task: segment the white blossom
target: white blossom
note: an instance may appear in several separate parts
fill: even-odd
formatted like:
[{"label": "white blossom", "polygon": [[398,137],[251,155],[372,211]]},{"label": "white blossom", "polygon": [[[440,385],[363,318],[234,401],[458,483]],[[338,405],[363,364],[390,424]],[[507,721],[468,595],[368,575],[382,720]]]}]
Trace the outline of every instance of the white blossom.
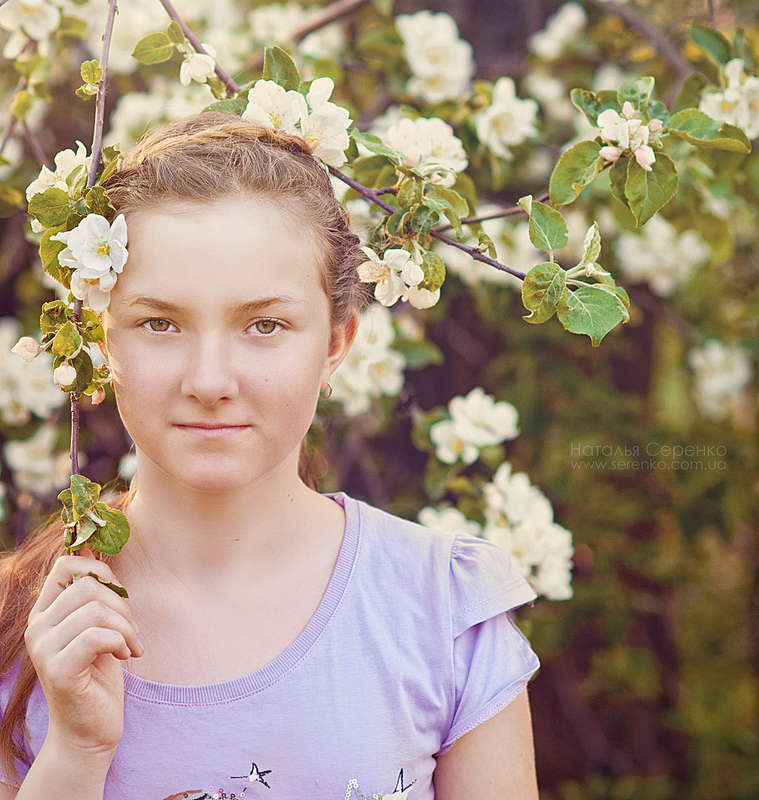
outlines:
[{"label": "white blossom", "polygon": [[187,86],[193,81],[203,84],[215,75],[216,64],[215,60],[216,56],[216,50],[210,45],[205,42],[201,43],[207,54],[199,53],[193,51],[188,47],[183,62],[180,67],[180,81],[183,85]]},{"label": "white blossom", "polygon": [[460,38],[456,23],[450,15],[444,12],[434,13],[428,10],[422,10],[413,14],[400,14],[395,19],[395,25],[404,43],[404,55],[412,73],[407,85],[407,90],[410,95],[429,103],[435,103],[449,98],[458,99],[468,87],[474,70],[471,44]]},{"label": "white blossom", "polygon": [[375,282],[375,298],[384,306],[392,306],[400,299],[408,302],[413,306],[421,309],[428,308],[436,304],[440,295],[440,290],[430,291],[419,286],[425,279],[423,269],[406,250],[393,248],[386,250],[381,259],[370,247],[360,247],[369,259],[358,266],[358,277],[365,283]]},{"label": "white blossom", "polygon": [[62,389],[73,384],[76,379],[77,374],[76,370],[72,365],[64,363],[53,370],[53,380],[58,387]]},{"label": "white blossom", "polygon": [[6,43],[3,52],[5,58],[11,60],[17,58],[30,40],[39,42],[42,46],[42,50],[46,51],[48,38],[59,26],[61,19],[61,12],[57,6],[47,0],[8,0],[0,9],[0,28],[10,32],[11,36]]},{"label": "white blossom", "polygon": [[452,127],[439,118],[421,118],[415,119],[403,118],[396,124],[389,127],[382,137],[384,143],[403,155],[403,163],[427,177],[430,182],[448,187],[455,183],[457,173],[466,169],[468,162],[462,143],[455,135]]},{"label": "white blossom", "polygon": [[660,215],[655,215],[642,229],[640,233],[622,232],[615,245],[615,251],[625,278],[633,282],[646,282],[654,293],[662,297],[667,297],[686,285],[695,269],[709,258],[710,251],[703,239],[696,231],[689,230],[679,234],[674,226]]},{"label": "white blossom", "polygon": [[576,2],[568,2],[561,6],[556,13],[549,18],[544,29],[531,35],[528,41],[529,50],[538,56],[546,60],[553,60],[559,57],[568,45],[577,40],[587,21],[587,14],[581,5]]},{"label": "white blossom", "polygon": [[392,348],[395,335],[391,313],[382,305],[373,302],[361,315],[357,334],[348,354],[332,376],[333,393],[332,399],[341,402],[344,412],[351,417],[370,410],[372,398],[397,395],[403,387],[405,360],[402,354]]},{"label": "white blossom", "polygon": [[534,123],[538,110],[538,106],[535,100],[517,98],[514,80],[508,77],[502,77],[494,84],[492,102],[489,107],[476,115],[474,119],[479,138],[493,153],[509,160],[513,156],[508,148],[522,143],[528,138],[537,134]]},{"label": "white blossom", "polygon": [[535,71],[527,74],[522,82],[522,89],[531,95],[541,106],[546,117],[561,122],[567,122],[574,116],[575,108],[570,101],[569,92],[564,82],[558,78],[542,72]]},{"label": "white blossom", "polygon": [[654,118],[645,126],[631,102],[626,101],[623,106],[621,115],[613,109],[606,109],[597,116],[597,127],[601,129],[601,138],[608,144],[599,151],[606,161],[613,162],[625,151],[631,151],[642,168],[648,171],[652,171],[652,165],[655,161],[655,154],[648,142],[655,143],[659,139],[663,126],[660,120]]},{"label": "white blossom", "polygon": [[127,233],[126,222],[123,214],[119,214],[111,225],[99,214],[89,214],[73,230],[52,235],[51,240],[63,242],[66,246],[59,255],[59,263],[74,270],[71,277],[71,290],[75,297],[85,302],[96,312],[103,311],[110,303],[110,293],[127,259]]},{"label": "white blossom", "polygon": [[480,448],[500,443],[518,436],[518,413],[515,407],[507,402],[496,402],[491,395],[487,395],[481,387],[476,387],[465,397],[457,396],[450,401],[448,407],[450,419],[441,420],[430,427],[430,437],[434,445],[437,458],[446,463],[454,463],[459,459],[466,464],[473,463],[479,455]]},{"label": "white blossom", "polygon": [[307,107],[305,97],[297,91],[291,90],[287,91],[274,81],[266,80],[258,80],[249,91],[247,106],[241,117],[250,122],[287,133],[299,135],[300,131],[298,125],[303,117],[307,115]]},{"label": "white blossom", "polygon": [[571,532],[553,521],[553,509],[548,499],[540,489],[532,485],[526,473],[512,473],[510,462],[504,462],[497,470],[491,482],[484,487],[486,523],[482,537],[497,544],[509,552],[522,575],[529,581],[536,592],[554,600],[567,599],[572,596],[571,573],[573,549]]},{"label": "white blossom", "polygon": [[25,491],[43,497],[61,489],[69,483],[70,469],[70,460],[68,452],[55,453],[55,446],[58,435],[55,423],[43,423],[29,439],[7,441],[3,447],[3,456],[14,474],[14,484],[21,491]]},{"label": "white blossom", "polygon": [[309,113],[303,113],[300,120],[300,135],[311,145],[314,155],[329,165],[336,167],[342,166],[346,161],[345,151],[351,142],[347,130],[352,121],[347,110],[329,100],[334,89],[334,83],[329,77],[321,77],[313,81],[306,96],[306,101],[310,109]]},{"label": "white blossom", "polygon": [[747,351],[736,345],[727,345],[715,340],[709,340],[704,346],[691,349],[688,355],[688,362],[695,374],[695,400],[700,410],[705,416],[718,421],[726,419],[730,413],[740,406],[744,389],[750,384],[754,373],[750,355]]},{"label": "white blossom", "polygon": [[418,522],[425,527],[444,532],[465,533],[479,537],[481,526],[476,522],[470,520],[456,508],[450,507],[425,507],[418,513]]},{"label": "white blossom", "polygon": [[11,351],[19,339],[19,323],[15,318],[0,318],[0,419],[7,425],[20,425],[28,422],[33,414],[42,419],[46,418],[66,401],[68,397],[59,391],[52,379],[52,356],[46,352],[42,352],[30,363],[25,363]]},{"label": "white blossom", "polygon": [[749,138],[753,139],[759,136],[759,77],[746,75],[744,62],[737,57],[728,62],[723,69],[728,86],[721,92],[711,92],[704,95],[698,107],[701,111],[714,119],[742,127]]},{"label": "white blossom", "polygon": [[55,170],[51,170],[46,166],[42,166],[39,176],[26,188],[26,198],[28,202],[33,196],[50,188],[58,188],[71,194],[71,188],[67,183],[67,179],[73,172],[81,167],[89,168],[91,157],[87,157],[87,150],[83,142],[77,141],[77,153],[70,149],[66,149],[56,154],[54,161]]}]

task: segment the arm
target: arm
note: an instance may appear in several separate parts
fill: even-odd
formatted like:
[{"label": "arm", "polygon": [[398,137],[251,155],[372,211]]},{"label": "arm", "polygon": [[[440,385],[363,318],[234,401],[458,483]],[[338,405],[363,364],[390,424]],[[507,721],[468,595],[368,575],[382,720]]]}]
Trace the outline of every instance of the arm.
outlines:
[{"label": "arm", "polygon": [[538,800],[538,795],[531,716],[526,687],[505,708],[458,739],[448,751],[437,758],[437,764],[433,777],[436,800],[459,800],[475,797],[479,800]]},{"label": "arm", "polygon": [[77,752],[58,742],[49,735],[42,746],[20,788],[14,789],[6,785],[0,784],[0,800],[85,800],[103,800],[106,775],[113,757],[113,752],[91,753]]}]

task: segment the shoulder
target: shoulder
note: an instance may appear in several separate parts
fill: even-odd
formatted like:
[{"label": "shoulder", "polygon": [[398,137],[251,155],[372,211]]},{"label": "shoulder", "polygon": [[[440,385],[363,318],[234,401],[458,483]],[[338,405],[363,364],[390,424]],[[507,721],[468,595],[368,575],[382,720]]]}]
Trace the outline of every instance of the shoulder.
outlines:
[{"label": "shoulder", "polygon": [[406,577],[403,584],[430,587],[430,579],[448,596],[455,634],[480,621],[494,606],[507,610],[535,599],[537,595],[523,575],[519,571],[509,552],[495,543],[466,532],[438,531],[395,515],[364,502],[345,496],[346,503],[354,503],[359,521],[361,542],[367,564],[393,571],[400,568]]}]

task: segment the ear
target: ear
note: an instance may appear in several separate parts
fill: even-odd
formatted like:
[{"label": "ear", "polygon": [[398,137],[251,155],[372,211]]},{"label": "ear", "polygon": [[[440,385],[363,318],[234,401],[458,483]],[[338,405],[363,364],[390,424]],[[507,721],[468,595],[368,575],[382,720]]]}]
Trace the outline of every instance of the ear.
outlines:
[{"label": "ear", "polygon": [[347,355],[356,336],[358,328],[358,313],[354,312],[350,319],[345,323],[337,326],[332,329],[328,354],[322,377],[322,390],[326,390],[328,381],[330,377]]}]

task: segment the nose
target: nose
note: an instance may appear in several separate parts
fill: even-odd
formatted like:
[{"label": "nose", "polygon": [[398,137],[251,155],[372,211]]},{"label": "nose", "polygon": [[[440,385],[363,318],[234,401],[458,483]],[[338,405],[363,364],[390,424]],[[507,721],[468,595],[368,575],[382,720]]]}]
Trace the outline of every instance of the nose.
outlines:
[{"label": "nose", "polygon": [[222,400],[229,400],[237,397],[240,388],[229,345],[224,343],[223,336],[209,336],[198,337],[190,344],[181,381],[181,390],[184,397],[197,399],[202,405],[209,407]]}]

